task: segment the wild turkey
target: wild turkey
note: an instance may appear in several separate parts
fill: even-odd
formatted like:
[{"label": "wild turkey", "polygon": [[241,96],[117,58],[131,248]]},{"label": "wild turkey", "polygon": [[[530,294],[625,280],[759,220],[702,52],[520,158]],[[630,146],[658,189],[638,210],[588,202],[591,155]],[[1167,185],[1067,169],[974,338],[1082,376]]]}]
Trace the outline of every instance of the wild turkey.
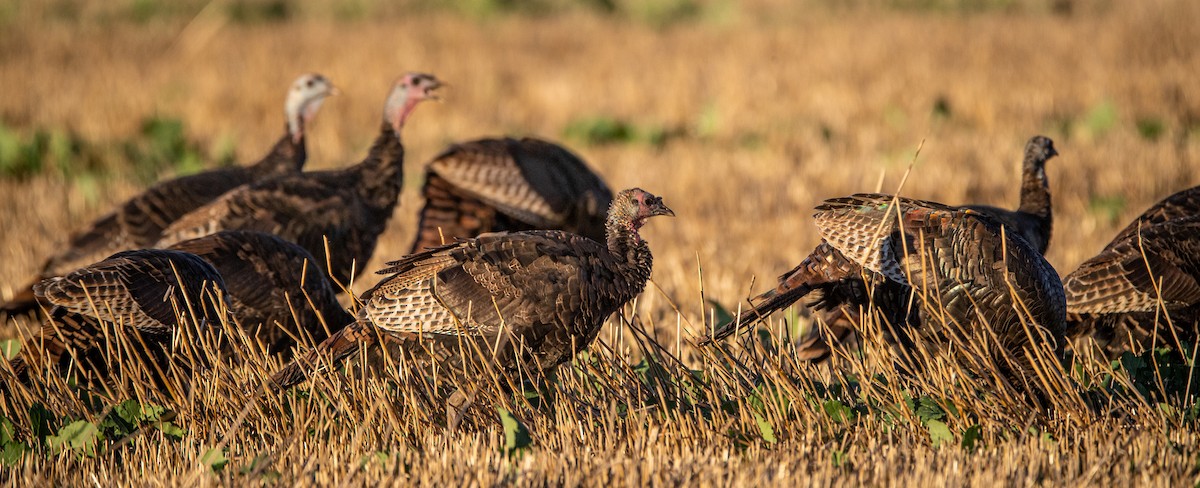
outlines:
[{"label": "wild turkey", "polygon": [[[430,74],[410,73],[397,80],[386,101],[381,130],[366,158],[355,166],[341,170],[312,172],[290,175],[239,188],[181,218],[165,230],[157,246],[166,247],[186,239],[204,236],[223,230],[247,230],[273,234],[300,245],[320,260],[320,268],[342,284],[349,284],[352,273],[357,276],[372,255],[378,238],[392,214],[402,186],[404,150],[399,133],[418,102],[436,97],[434,91],[442,84]],[[326,238],[329,242],[331,262],[326,266]]]},{"label": "wild turkey", "polygon": [[1040,135],[1030,139],[1025,147],[1019,208],[1014,211],[983,205],[966,205],[965,207],[987,215],[1001,224],[1017,232],[1040,253],[1044,255],[1048,247],[1052,231],[1051,199],[1045,169],[1046,162],[1058,154],[1051,139]]},{"label": "wild turkey", "polygon": [[[266,156],[250,166],[221,168],[160,182],[120,206],[113,212],[92,223],[89,229],[72,237],[65,251],[48,259],[35,283],[42,278],[64,274],[119,251],[149,247],[160,239],[162,231],[170,224],[187,213],[242,185],[300,171],[306,160],[305,131],[325,98],[335,92],[333,85],[320,74],[304,74],[292,84],[285,101],[286,120],[285,133]],[[37,307],[31,283],[0,308],[12,314],[24,313]]]},{"label": "wild turkey", "polygon": [[[717,340],[753,323],[820,288],[867,276],[884,282],[874,290],[875,303],[900,337],[893,338],[904,345],[917,341],[939,348],[949,344],[952,351],[973,350],[972,341],[984,340],[989,349],[982,351],[1007,378],[1018,380],[1018,388],[1031,380],[1033,369],[1025,350],[1043,347],[1055,352],[1061,347],[1065,316],[1065,300],[1057,273],[1023,237],[975,211],[924,201],[898,198],[899,209],[893,207],[890,195],[862,194],[827,201],[818,207],[814,219],[825,242],[800,266],[782,279],[779,287],[762,295],[760,303],[713,333]],[[918,310],[917,321],[905,311],[911,299]],[[972,355],[959,353],[958,357],[970,363],[980,360]],[[1038,327],[1024,328],[1030,321]]]},{"label": "wild turkey", "polygon": [[[892,281],[882,281],[869,288],[858,272],[856,264],[848,262],[826,243],[822,243],[797,268],[782,276],[777,289],[756,298],[763,301],[772,293],[786,294],[789,290],[794,294],[797,286],[813,279],[815,270],[833,265],[834,269],[855,266],[848,270],[843,269],[845,278],[822,284],[805,297],[805,306],[816,314],[827,327],[830,334],[828,338],[811,334],[795,346],[798,358],[817,361],[824,359],[830,353],[829,342],[840,343],[852,347],[856,344],[855,325],[862,322],[861,312],[871,305],[885,312],[888,323],[907,323],[916,321],[916,310],[906,306],[909,288]],[[1023,174],[1019,208],[1015,211],[980,205],[968,205],[962,207],[985,215],[1021,235],[1043,255],[1048,247],[1052,229],[1052,214],[1048,183],[1044,169],[1046,161],[1058,154],[1051,139],[1044,136],[1035,136],[1026,143],[1023,160]],[[789,305],[796,300],[779,298]]]},{"label": "wild turkey", "polygon": [[601,177],[594,173],[580,158],[558,145],[534,138],[476,140],[452,145],[428,163],[423,193],[426,200],[411,253],[438,246],[458,238],[471,238],[487,232],[558,229],[601,241],[604,237],[605,214],[613,195]]},{"label": "wild turkey", "polygon": [[[120,252],[104,260],[72,272],[62,277],[49,278],[35,286],[35,292],[40,299],[53,306],[49,316],[56,322],[44,325],[39,341],[45,342],[41,353],[27,350],[36,365],[47,359],[51,364],[57,363],[58,357],[69,350],[90,351],[103,339],[100,321],[140,333],[140,339],[168,347],[180,332],[181,324],[197,328],[196,332],[223,318],[225,289],[223,279],[214,267],[199,257],[189,253],[171,250],[147,249]],[[18,358],[13,367],[19,373],[26,370],[25,360]]]},{"label": "wild turkey", "polygon": [[[1155,345],[1179,345],[1183,342],[1194,343],[1197,337],[1197,323],[1200,317],[1200,214],[1170,219],[1177,205],[1164,206],[1160,204],[1141,216],[1096,256],[1084,262],[1064,279],[1069,317],[1068,333],[1077,350],[1091,338],[1111,356],[1130,350],[1137,352]],[[1173,327],[1167,327],[1168,319]]]},{"label": "wild turkey", "polygon": [[295,338],[305,336],[318,343],[354,318],[339,304],[334,290],[319,268],[319,261],[301,247],[276,236],[258,232],[240,231],[223,231],[215,234],[177,243],[171,249],[194,254],[209,262],[224,279],[230,311],[247,333],[267,346],[269,352],[289,354]]},{"label": "wild turkey", "polygon": [[606,226],[607,244],[562,231],[529,231],[510,233],[491,233],[414,254],[393,262],[378,273],[391,275],[361,297],[363,304],[356,321],[272,376],[276,388],[287,388],[300,382],[329,355],[334,363],[381,337],[399,345],[402,350],[420,360],[432,359],[444,368],[459,369],[467,358],[460,354],[462,344],[469,341],[487,354],[502,371],[539,371],[557,366],[588,346],[597,335],[605,319],[641,292],[651,273],[652,255],[637,231],[650,217],[675,214],[658,197],[637,188],[622,191],[610,205]]}]

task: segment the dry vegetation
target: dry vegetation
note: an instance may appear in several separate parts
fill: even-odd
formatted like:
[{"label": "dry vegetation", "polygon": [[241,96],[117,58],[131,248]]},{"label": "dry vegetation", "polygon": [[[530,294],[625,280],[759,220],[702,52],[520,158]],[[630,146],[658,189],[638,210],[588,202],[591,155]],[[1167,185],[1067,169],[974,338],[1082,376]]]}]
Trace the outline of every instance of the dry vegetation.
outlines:
[{"label": "dry vegetation", "polygon": [[[381,102],[392,79],[406,70],[430,71],[452,84],[446,103],[422,106],[406,129],[410,183],[368,270],[408,249],[416,218],[421,163],[450,141],[495,134],[532,134],[566,140],[618,189],[638,185],[664,197],[679,218],[654,222],[643,231],[656,256],[653,283],[638,302],[608,324],[588,358],[563,369],[540,397],[484,399],[460,433],[439,428],[441,406],[419,387],[397,384],[395,367],[378,376],[327,374],[286,396],[246,394],[277,364],[258,359],[202,375],[182,398],[165,397],[132,380],[95,405],[59,380],[0,399],[0,411],[30,443],[31,405],[39,402],[59,417],[54,430],[78,418],[100,425],[112,405],[131,398],[166,407],[186,433],[173,437],[151,423],[127,437],[111,434],[90,454],[39,447],[13,466],[0,467],[0,481],[16,485],[72,484],[371,483],[381,479],[429,484],[758,484],[765,481],[872,484],[1195,484],[1200,463],[1192,394],[1160,405],[1131,393],[1126,372],[1086,396],[1064,390],[1057,413],[1043,418],[1012,402],[971,391],[951,365],[933,364],[917,379],[897,374],[891,362],[840,358],[834,371],[794,364],[786,349],[756,343],[730,357],[691,345],[715,312],[705,298],[732,308],[798,261],[817,243],[809,209],[824,198],[895,186],[923,140],[905,195],[951,203],[1015,204],[1021,148],[1037,132],[1053,137],[1062,156],[1049,163],[1056,220],[1049,260],[1063,275],[1102,247],[1118,228],[1158,198],[1200,182],[1200,29],[1200,4],[1193,1],[1010,3],[978,10],[910,8],[922,2],[864,2],[856,8],[766,0],[746,3],[692,2],[698,12],[675,22],[568,7],[545,13],[474,13],[356,3],[367,14],[338,15],[306,1],[287,21],[231,22],[216,1],[199,15],[162,15],[143,22],[119,15],[126,2],[84,2],[69,16],[56,15],[55,3],[0,7],[0,122],[19,136],[54,128],[99,145],[130,139],[150,116],[178,117],[203,154],[234,146],[238,162],[254,158],[280,134],[282,91],[297,73],[314,70],[329,76],[345,94],[326,103],[310,136],[310,168],[334,168],[359,159],[377,130]],[[127,176],[81,179],[66,170],[0,180],[0,297],[24,282],[65,235],[141,188]],[[627,125],[635,134],[603,145],[565,136],[601,125],[600,118]],[[1102,380],[1109,365],[1083,362],[1074,377]],[[499,408],[527,429],[530,443],[524,443]],[[0,337],[15,337],[27,322],[0,327]],[[214,474],[215,452],[230,460]],[[881,346],[868,346],[865,357],[881,358]],[[368,274],[353,289],[361,291],[377,278]]]}]

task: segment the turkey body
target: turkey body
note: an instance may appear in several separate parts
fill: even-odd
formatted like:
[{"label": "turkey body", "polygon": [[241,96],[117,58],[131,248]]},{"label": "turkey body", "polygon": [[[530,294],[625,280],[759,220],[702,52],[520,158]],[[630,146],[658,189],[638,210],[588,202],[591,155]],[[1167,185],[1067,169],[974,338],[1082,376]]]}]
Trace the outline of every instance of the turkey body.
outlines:
[{"label": "turkey body", "polygon": [[[195,338],[208,326],[223,319],[226,310],[224,281],[214,267],[199,257],[189,253],[171,250],[148,249],[120,252],[104,260],[74,271],[65,276],[47,279],[34,287],[39,298],[52,305],[49,322],[44,325],[37,341],[43,343],[34,351],[29,351],[34,364],[57,364],[65,352],[78,352],[82,357],[101,358],[107,351],[96,350],[109,340],[102,328],[108,326],[136,337],[129,342],[147,357],[165,360],[182,338]],[[19,357],[14,367],[20,375],[31,361]]]},{"label": "turkey body", "polygon": [[416,238],[411,253],[435,247],[459,238],[470,238],[489,232],[546,229],[562,230],[598,240],[604,240],[604,224],[612,193],[603,180],[578,157],[560,146],[535,138],[479,139],[453,145],[434,158],[427,166],[425,183],[422,192],[426,202],[422,210]]},{"label": "turkey body", "polygon": [[303,337],[318,343],[354,318],[339,304],[335,291],[319,268],[319,261],[301,247],[274,235],[245,231],[223,231],[214,234],[177,243],[171,249],[191,253],[210,263],[222,276],[227,292],[230,311],[247,333],[264,345],[268,352],[288,356],[296,338]]},{"label": "turkey body", "polygon": [[[815,302],[842,300],[876,305],[899,337],[893,337],[900,345],[920,343],[933,348],[977,352],[958,355],[969,362],[989,360],[1008,377],[1028,381],[1033,368],[1023,350],[1041,348],[1057,353],[1063,343],[1066,305],[1061,283],[1056,272],[1024,238],[979,212],[925,201],[900,198],[895,200],[889,195],[863,194],[827,201],[818,207],[814,218],[824,241],[804,263],[782,278],[779,287],[762,295],[754,307],[713,334],[718,339],[733,332],[734,327],[755,321],[818,290],[821,294]],[[815,360],[827,355],[829,337],[806,337],[826,352],[811,355]],[[985,351],[974,346],[981,342],[988,345]],[[977,364],[972,368],[979,371],[988,367]],[[840,328],[833,333],[849,333]]]},{"label": "turkey body", "polygon": [[1197,337],[1197,323],[1200,318],[1200,215],[1175,216],[1186,213],[1179,210],[1196,200],[1172,197],[1163,202],[1175,200],[1175,204],[1160,204],[1153,207],[1126,228],[1096,256],[1084,262],[1064,280],[1068,310],[1071,314],[1069,332],[1074,347],[1083,347],[1088,340],[1093,340],[1112,357],[1126,351],[1139,352],[1156,344],[1180,346],[1184,343],[1194,343]]},{"label": "turkey body", "polygon": [[652,258],[648,247],[636,231],[648,217],[673,214],[657,197],[636,188],[621,193],[610,208],[606,244],[563,231],[531,231],[487,234],[414,254],[393,262],[379,273],[390,275],[360,298],[363,304],[356,321],[325,341],[308,358],[301,358],[275,375],[274,382],[281,389],[303,381],[322,353],[337,361],[379,338],[400,344],[401,349],[421,360],[431,360],[451,369],[460,369],[472,355],[505,371],[541,371],[559,365],[590,344],[608,316],[641,292],[651,272]]},{"label": "turkey body", "polygon": [[[872,308],[883,313],[881,317],[889,324],[917,323],[917,307],[910,307],[911,288],[896,281],[875,279],[861,272],[859,265],[848,260],[827,243],[823,242],[795,269],[781,276],[777,288],[756,298],[773,311],[788,306],[804,294],[805,306],[816,314],[829,330],[826,336],[810,334],[796,345],[797,355],[804,359],[818,361],[829,356],[831,343],[853,344],[857,342],[856,327],[862,323],[864,314]],[[1044,136],[1034,136],[1026,144],[1022,161],[1022,179],[1019,205],[1016,211],[983,205],[966,205],[959,208],[982,216],[1020,236],[1040,254],[1044,254],[1049,245],[1053,220],[1048,179],[1045,172],[1045,163],[1058,154],[1051,139]],[[837,269],[839,279],[827,279],[818,275]],[[890,338],[903,342],[908,341],[904,334]],[[803,283],[820,284],[811,288],[801,287]],[[770,313],[760,311],[759,315]]]}]

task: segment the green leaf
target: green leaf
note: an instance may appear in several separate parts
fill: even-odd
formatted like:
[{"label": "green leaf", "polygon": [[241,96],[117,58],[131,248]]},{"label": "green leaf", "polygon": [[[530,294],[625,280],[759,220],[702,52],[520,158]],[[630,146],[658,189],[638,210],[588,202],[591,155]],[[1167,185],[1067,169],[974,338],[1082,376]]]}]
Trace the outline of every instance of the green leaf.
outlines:
[{"label": "green leaf", "polygon": [[375,451],[364,455],[360,459],[360,467],[364,467],[372,462],[376,462],[385,466],[391,454],[385,451]]},{"label": "green leaf", "polygon": [[173,437],[177,439],[181,439],[187,434],[187,430],[176,425],[169,421],[167,422],[163,422],[157,425],[157,428],[165,435],[169,437]]},{"label": "green leaf", "polygon": [[229,461],[225,454],[224,449],[209,448],[205,451],[200,458],[201,465],[208,466],[213,472],[218,474],[222,471]]},{"label": "green leaf", "polygon": [[969,452],[974,452],[979,446],[982,435],[981,425],[975,424],[964,431],[961,443],[962,447]]},{"label": "green leaf", "polygon": [[946,424],[937,420],[928,420],[926,423],[932,442],[935,448],[939,446],[944,442],[951,442],[955,439],[953,435]]},{"label": "green leaf", "polygon": [[28,446],[23,443],[17,442],[11,442],[3,445],[2,451],[0,451],[0,464],[3,464],[7,466],[14,466],[23,458],[25,454],[30,452],[31,450]]},{"label": "green leaf", "polygon": [[836,400],[828,400],[823,403],[823,407],[826,413],[830,416],[833,421],[840,423],[846,423],[854,419],[855,415],[854,411],[840,401]]},{"label": "green leaf", "polygon": [[69,449],[90,456],[95,456],[97,441],[101,437],[99,429],[95,424],[84,420],[78,420],[61,428],[56,436],[52,436],[47,439],[52,449],[57,452]]},{"label": "green leaf", "polygon": [[497,410],[500,416],[505,435],[505,453],[511,455],[520,450],[529,447],[533,442],[526,427],[514,416],[508,410],[497,407]]},{"label": "green leaf", "polygon": [[6,445],[15,441],[15,436],[16,432],[15,427],[7,417],[0,416],[0,446]]},{"label": "green leaf", "polygon": [[36,403],[29,408],[30,422],[31,432],[34,438],[44,441],[46,437],[53,434],[52,424],[56,423],[55,416],[50,412],[40,403]]},{"label": "green leaf", "polygon": [[945,413],[935,400],[928,396],[922,396],[917,401],[916,415],[924,422],[928,422],[932,420],[940,420],[945,417]]},{"label": "green leaf", "polygon": [[835,467],[839,467],[843,466],[846,462],[846,457],[845,452],[839,449],[832,452],[832,462]]},{"label": "green leaf", "polygon": [[21,344],[19,340],[15,339],[9,339],[0,341],[0,355],[2,355],[4,359],[11,360],[15,358],[20,354],[21,348]]},{"label": "green leaf", "polygon": [[762,439],[767,442],[773,444],[777,443],[777,442],[772,425],[762,416],[756,412],[752,412],[760,432]]}]

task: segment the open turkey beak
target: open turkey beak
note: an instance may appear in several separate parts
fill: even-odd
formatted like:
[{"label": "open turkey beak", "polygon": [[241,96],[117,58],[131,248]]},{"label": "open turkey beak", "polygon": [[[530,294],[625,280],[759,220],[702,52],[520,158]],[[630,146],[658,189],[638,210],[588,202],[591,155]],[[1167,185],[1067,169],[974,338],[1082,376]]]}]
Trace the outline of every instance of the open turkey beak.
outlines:
[{"label": "open turkey beak", "polygon": [[442,102],[443,98],[435,91],[447,85],[441,81],[435,80],[431,86],[427,87],[425,93],[425,97],[430,100],[438,102]]}]

